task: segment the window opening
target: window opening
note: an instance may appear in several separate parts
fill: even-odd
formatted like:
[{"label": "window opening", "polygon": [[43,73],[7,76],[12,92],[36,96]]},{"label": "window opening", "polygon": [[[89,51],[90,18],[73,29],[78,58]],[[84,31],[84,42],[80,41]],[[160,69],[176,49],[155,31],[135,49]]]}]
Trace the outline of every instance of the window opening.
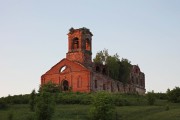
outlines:
[{"label": "window opening", "polygon": [[103,90],[106,90],[106,86],[107,85],[103,84]]},{"label": "window opening", "polygon": [[62,83],[62,87],[63,91],[68,91],[69,87],[69,84],[67,80],[64,80]]},{"label": "window opening", "polygon": [[100,67],[98,66],[96,66],[96,72],[100,72]]},{"label": "window opening", "polygon": [[59,72],[62,73],[64,70],[65,72],[65,70],[67,67],[68,66],[64,66],[60,68]]},{"label": "window opening", "polygon": [[120,91],[119,88],[119,84],[117,84],[117,88],[119,92]]},{"label": "window opening", "polygon": [[74,38],[73,41],[73,49],[79,49],[79,39],[78,38]]},{"label": "window opening", "polygon": [[97,88],[97,80],[95,80],[95,88]]},{"label": "window opening", "polygon": [[104,68],[103,67],[102,74],[106,75],[106,69]]},{"label": "window opening", "polygon": [[91,50],[90,45],[90,41],[87,37],[86,42],[86,46],[85,44],[86,50],[90,51]]},{"label": "window opening", "polygon": [[77,80],[77,87],[80,88],[82,87],[82,81],[80,76]]}]

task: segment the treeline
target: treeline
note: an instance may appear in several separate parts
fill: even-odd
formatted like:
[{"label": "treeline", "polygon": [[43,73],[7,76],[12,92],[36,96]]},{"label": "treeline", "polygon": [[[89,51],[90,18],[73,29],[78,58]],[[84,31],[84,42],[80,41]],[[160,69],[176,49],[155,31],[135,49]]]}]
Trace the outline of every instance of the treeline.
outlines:
[{"label": "treeline", "polygon": [[108,76],[116,80],[120,81],[124,84],[128,83],[129,78],[130,76],[130,72],[132,67],[131,62],[127,59],[123,59],[125,58],[120,59],[118,54],[117,53],[114,55],[109,55],[108,50],[106,49],[103,50],[98,52],[97,53],[94,59],[93,58],[94,63],[98,64],[105,65],[107,69],[106,72]]},{"label": "treeline", "polygon": [[[147,99],[148,94],[151,93],[155,99],[163,100],[167,100],[171,102],[177,103],[178,101],[180,104],[180,88],[178,87],[173,88],[175,89],[170,90],[168,89],[166,93],[160,93],[148,92],[145,96],[137,95],[139,94],[125,93],[111,93],[111,95],[113,102],[116,106],[120,106],[137,105],[146,105],[148,104]],[[39,95],[41,91],[45,91],[53,94],[54,98],[56,104],[82,104],[87,105],[92,104],[93,99],[96,94],[97,93],[80,93],[78,92],[74,93],[70,91],[68,92],[62,92],[57,85],[50,82],[41,87],[38,93],[34,93],[35,95],[35,97]],[[31,94],[21,95],[17,95],[4,97],[0,98],[0,108],[3,108],[9,104],[29,104],[32,98],[32,92]]]},{"label": "treeline", "polygon": [[[80,93],[78,92],[74,93],[70,91],[66,92],[61,91],[60,87],[56,84],[50,82],[46,84],[45,84],[39,88],[38,92],[37,94],[35,90],[33,90],[31,94],[25,95],[21,95],[9,96],[0,98],[0,109],[4,109],[8,108],[9,105],[16,104],[29,104],[29,110],[31,111],[31,115],[27,118],[30,120],[51,120],[54,113],[55,112],[56,104],[78,104],[89,105],[93,106],[91,107],[89,112],[90,114],[89,118],[96,120],[102,119],[107,120],[113,120],[119,117],[116,115],[115,106],[134,106],[155,105],[165,105],[163,104],[159,104],[161,103],[160,102],[165,101],[169,100],[171,102],[180,103],[180,88],[176,87],[172,90],[167,89],[167,93],[159,93],[149,92],[144,96],[136,94],[128,93],[124,94],[120,93],[110,93],[103,91],[95,93]],[[165,109],[169,111],[169,106],[167,105]],[[14,115],[10,115],[11,118]],[[157,101],[161,101],[159,102],[155,102]]]},{"label": "treeline", "polygon": [[6,97],[4,97],[0,98],[0,109],[8,108],[6,107],[10,104],[28,104],[29,102],[29,96],[31,95],[27,94],[25,95],[15,95],[13,96],[9,95]]}]

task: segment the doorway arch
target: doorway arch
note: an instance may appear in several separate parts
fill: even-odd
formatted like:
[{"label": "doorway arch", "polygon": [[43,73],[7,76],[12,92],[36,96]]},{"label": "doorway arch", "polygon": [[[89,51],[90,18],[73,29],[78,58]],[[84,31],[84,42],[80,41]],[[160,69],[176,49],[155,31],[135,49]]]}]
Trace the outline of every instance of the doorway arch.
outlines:
[{"label": "doorway arch", "polygon": [[69,89],[69,82],[67,80],[63,80],[62,83],[62,90],[64,91],[68,91]]}]

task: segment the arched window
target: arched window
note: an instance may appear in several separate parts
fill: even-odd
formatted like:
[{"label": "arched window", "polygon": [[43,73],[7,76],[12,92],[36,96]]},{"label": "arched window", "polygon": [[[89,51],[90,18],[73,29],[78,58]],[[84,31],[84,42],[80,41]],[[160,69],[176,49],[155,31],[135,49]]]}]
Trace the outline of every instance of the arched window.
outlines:
[{"label": "arched window", "polygon": [[81,88],[82,86],[82,81],[81,77],[78,77],[77,82],[77,88]]},{"label": "arched window", "polygon": [[119,86],[119,84],[117,84],[117,88],[119,92],[120,91]]},{"label": "arched window", "polygon": [[95,80],[95,88],[97,88],[97,80]]},{"label": "arched window", "polygon": [[106,90],[106,86],[107,85],[103,84],[103,90]]},{"label": "arched window", "polygon": [[96,72],[100,72],[100,67],[98,66],[96,66]]},{"label": "arched window", "polygon": [[131,89],[129,86],[129,91],[130,93]]},{"label": "arched window", "polygon": [[64,71],[66,71],[64,70],[68,67],[66,65],[62,66],[59,70],[59,73],[62,73]]},{"label": "arched window", "polygon": [[62,83],[62,90],[64,91],[68,91],[69,89],[69,84],[67,80],[63,80]]},{"label": "arched window", "polygon": [[90,41],[87,37],[86,42],[85,49],[89,51],[91,50],[91,46]]},{"label": "arched window", "polygon": [[137,77],[136,80],[136,84],[139,84],[138,79]]},{"label": "arched window", "polygon": [[137,67],[135,70],[135,73],[138,73],[139,71],[139,69]]},{"label": "arched window", "polygon": [[103,67],[102,74],[106,75],[106,69],[104,68]]},{"label": "arched window", "polygon": [[111,92],[115,91],[114,90],[112,82],[111,85]]},{"label": "arched window", "polygon": [[132,75],[131,80],[134,85],[134,77]]},{"label": "arched window", "polygon": [[72,49],[79,49],[79,39],[77,37],[73,39]]}]

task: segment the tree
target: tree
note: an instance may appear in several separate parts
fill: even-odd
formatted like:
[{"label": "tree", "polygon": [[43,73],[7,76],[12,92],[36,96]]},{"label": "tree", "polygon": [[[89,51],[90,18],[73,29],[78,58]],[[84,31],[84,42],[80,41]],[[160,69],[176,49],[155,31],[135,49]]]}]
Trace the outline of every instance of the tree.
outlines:
[{"label": "tree", "polygon": [[1,98],[0,101],[0,110],[3,109],[5,109],[7,107],[7,103],[4,101],[5,100]]},{"label": "tree", "polygon": [[107,49],[103,49],[105,50],[99,51],[96,55],[96,56],[93,60],[94,62],[98,64],[102,64],[107,66],[107,71],[109,76],[112,78],[117,80],[119,75],[118,69],[119,71],[119,66],[118,62],[119,60],[119,56],[116,52],[116,54],[112,56],[110,56]]},{"label": "tree", "polygon": [[34,111],[35,104],[35,100],[36,94],[35,90],[33,90],[30,95],[30,101],[29,99],[30,109],[32,111]]},{"label": "tree", "polygon": [[36,119],[39,120],[51,120],[52,117],[54,112],[55,106],[55,95],[57,94],[53,94],[59,92],[60,90],[58,85],[51,82],[49,82],[45,84],[41,86],[40,85],[39,92],[39,93],[36,99],[36,107],[35,111]]},{"label": "tree", "polygon": [[119,67],[120,65],[119,70],[119,81],[121,81],[124,85],[124,86],[128,83],[130,75],[130,73],[132,66],[130,63],[131,62],[127,59],[122,58],[122,59],[119,63]]},{"label": "tree", "polygon": [[119,74],[119,69],[120,65],[119,67],[118,60],[119,60],[115,55],[113,56],[108,56],[106,62],[108,73],[109,76],[114,79],[118,80]]},{"label": "tree", "polygon": [[98,92],[94,98],[92,105],[92,107],[90,111],[91,117],[91,119],[96,120],[114,120],[115,116],[115,109],[112,98],[110,95],[110,94],[103,92],[99,92],[99,94]]},{"label": "tree", "polygon": [[170,101],[175,103],[179,103],[180,101],[180,88],[179,87],[175,87],[174,89],[170,91],[170,90],[167,92],[169,100]]},{"label": "tree", "polygon": [[148,92],[147,95],[147,100],[149,105],[154,105],[154,104],[156,100],[154,92],[152,91],[153,92]]},{"label": "tree", "polygon": [[117,53],[114,55],[113,56],[109,55],[108,51],[109,50],[105,49],[101,51],[99,51],[96,55],[96,56],[93,60],[95,63],[100,64],[106,65],[107,67],[108,76],[109,76],[114,79],[117,80],[121,81],[123,84],[124,86],[124,88],[129,81],[130,77],[130,72],[132,67],[131,62],[127,59],[122,58],[120,61],[119,56]]},{"label": "tree", "polygon": [[105,65],[106,63],[106,61],[109,55],[108,52],[108,50],[106,49],[103,50],[98,52],[93,60],[96,64],[97,63]]},{"label": "tree", "polygon": [[51,120],[52,117],[54,112],[55,104],[54,97],[53,99],[52,93],[48,92],[41,92],[37,99],[36,107],[35,112],[36,116],[36,120]]}]

